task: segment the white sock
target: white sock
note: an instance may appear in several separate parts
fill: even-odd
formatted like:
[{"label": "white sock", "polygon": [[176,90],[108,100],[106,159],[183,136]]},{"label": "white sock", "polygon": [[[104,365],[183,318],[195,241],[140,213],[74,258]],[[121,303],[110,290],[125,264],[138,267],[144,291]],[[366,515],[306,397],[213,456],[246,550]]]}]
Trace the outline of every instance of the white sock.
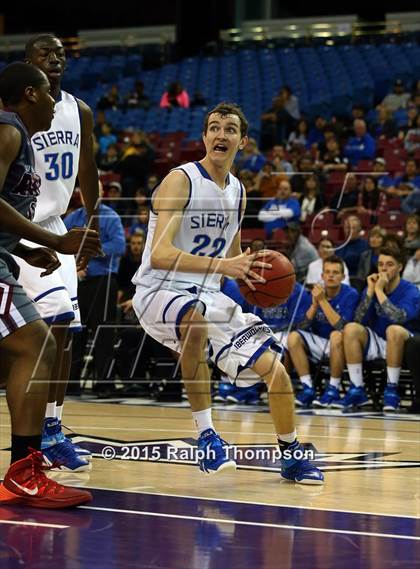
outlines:
[{"label": "white sock", "polygon": [[312,388],[312,380],[310,375],[309,374],[307,375],[300,376],[300,381],[304,384],[311,388]]},{"label": "white sock", "polygon": [[56,407],[56,416],[59,421],[63,420],[62,419],[63,408],[63,404],[59,406],[57,404]]},{"label": "white sock", "polygon": [[341,381],[341,377],[336,377],[330,376],[330,384],[334,387],[338,389],[340,389]]},{"label": "white sock", "polygon": [[363,376],[363,370],[362,365],[363,364],[360,363],[356,364],[347,364],[348,372],[350,377],[350,381],[357,387],[361,387],[364,385]]},{"label": "white sock", "polygon": [[296,429],[290,433],[286,434],[277,434],[278,441],[281,442],[285,442],[290,444],[294,442],[296,440],[297,436],[297,434]]},{"label": "white sock", "polygon": [[390,383],[396,385],[398,384],[399,380],[400,373],[401,367],[393,367],[387,366],[387,371],[388,383]]},{"label": "white sock", "polygon": [[45,417],[48,418],[55,418],[56,416],[56,402],[47,402]]},{"label": "white sock", "polygon": [[196,428],[199,436],[201,433],[208,429],[211,429],[215,430],[212,419],[212,409],[211,408],[196,412],[192,412],[193,417]]}]

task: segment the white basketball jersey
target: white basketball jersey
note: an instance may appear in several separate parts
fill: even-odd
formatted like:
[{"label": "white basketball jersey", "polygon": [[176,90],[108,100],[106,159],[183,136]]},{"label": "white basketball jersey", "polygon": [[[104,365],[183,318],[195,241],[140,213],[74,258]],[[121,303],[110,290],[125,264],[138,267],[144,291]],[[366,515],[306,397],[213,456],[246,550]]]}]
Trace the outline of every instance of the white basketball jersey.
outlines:
[{"label": "white basketball jersey", "polygon": [[[190,193],[188,202],[184,210],[179,231],[174,240],[174,246],[181,250],[195,255],[221,258],[225,257],[239,229],[242,215],[243,187],[237,178],[230,174],[227,185],[223,190],[214,182],[201,164],[197,162],[191,162],[176,168],[185,172],[190,181]],[[193,286],[206,290],[219,290],[221,274],[188,273],[153,269],[150,262],[153,237],[157,221],[157,215],[152,211],[150,217],[142,263],[133,278],[133,284],[144,286],[154,290],[162,288],[179,288],[183,289]]]},{"label": "white basketball jersey", "polygon": [[41,222],[52,216],[60,216],[65,213],[74,189],[78,171],[81,139],[81,123],[78,104],[73,96],[61,90],[61,98],[56,102],[54,119],[48,132],[39,132],[32,137],[31,141],[35,157],[35,170],[41,178],[40,196],[38,196],[34,219],[35,222]]}]

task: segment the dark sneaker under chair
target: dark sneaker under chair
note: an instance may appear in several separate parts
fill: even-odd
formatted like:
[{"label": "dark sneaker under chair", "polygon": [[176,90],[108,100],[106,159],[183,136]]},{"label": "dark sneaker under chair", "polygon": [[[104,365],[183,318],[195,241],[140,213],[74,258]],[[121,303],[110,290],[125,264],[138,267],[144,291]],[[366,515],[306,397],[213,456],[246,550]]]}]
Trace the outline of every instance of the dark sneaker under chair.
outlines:
[{"label": "dark sneaker under chair", "polygon": [[92,497],[90,493],[84,490],[64,486],[47,477],[44,471],[43,458],[43,454],[39,451],[31,450],[30,454],[26,457],[11,464],[0,487],[0,505],[19,505],[51,509],[65,508],[77,506],[91,501]]},{"label": "dark sneaker under chair", "polygon": [[346,394],[336,405],[341,408],[362,407],[368,405],[372,405],[372,401],[366,392],[363,386],[355,386],[354,384],[350,384],[350,388],[348,390]]},{"label": "dark sneaker under chair", "polygon": [[401,398],[398,393],[398,386],[394,384],[388,383],[384,391],[383,402],[383,411],[394,411],[398,410],[400,403]]},{"label": "dark sneaker under chair", "polygon": [[313,406],[316,407],[326,408],[330,407],[333,408],[337,408],[341,406],[339,405],[340,399],[340,395],[339,390],[334,386],[329,383],[323,394],[317,398],[313,402]]},{"label": "dark sneaker under chair", "polygon": [[229,457],[229,444],[221,438],[213,429],[206,429],[200,436],[198,440],[198,450],[200,454],[198,462],[200,470],[206,474],[214,474],[229,469],[236,469],[236,462]]}]

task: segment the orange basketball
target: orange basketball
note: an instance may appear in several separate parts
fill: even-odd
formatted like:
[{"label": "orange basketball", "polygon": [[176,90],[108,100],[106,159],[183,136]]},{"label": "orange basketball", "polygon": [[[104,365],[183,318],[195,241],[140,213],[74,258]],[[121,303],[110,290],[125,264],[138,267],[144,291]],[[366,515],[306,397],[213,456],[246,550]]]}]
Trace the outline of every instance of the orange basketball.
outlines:
[{"label": "orange basketball", "polygon": [[264,255],[258,258],[259,261],[270,263],[272,267],[271,269],[263,268],[253,268],[254,272],[262,276],[266,279],[266,283],[252,282],[256,289],[252,291],[243,280],[238,281],[241,294],[250,304],[265,308],[276,306],[287,301],[293,290],[296,280],[294,268],[289,259],[277,251],[269,250],[263,250]]}]

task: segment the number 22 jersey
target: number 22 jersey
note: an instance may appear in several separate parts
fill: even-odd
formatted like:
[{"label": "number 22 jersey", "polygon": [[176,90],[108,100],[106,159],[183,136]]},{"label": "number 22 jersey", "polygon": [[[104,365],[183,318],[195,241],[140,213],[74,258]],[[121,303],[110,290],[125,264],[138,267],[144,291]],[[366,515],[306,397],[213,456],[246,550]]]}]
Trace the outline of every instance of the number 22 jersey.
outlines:
[{"label": "number 22 jersey", "polygon": [[[190,162],[175,169],[185,173],[190,183],[189,199],[182,213],[182,219],[179,230],[172,245],[181,250],[199,256],[206,256],[224,259],[236,234],[239,230],[242,219],[242,207],[244,196],[244,189],[238,179],[229,173],[225,189],[221,189],[211,178],[200,162]],[[146,287],[152,290],[161,289],[187,289],[192,286],[207,290],[220,290],[220,274],[186,273],[176,271],[176,266],[172,271],[153,269],[151,265],[151,257],[153,237],[157,221],[157,214],[152,210],[150,217],[146,242],[142,263],[134,277],[132,282],[137,285]]]}]

